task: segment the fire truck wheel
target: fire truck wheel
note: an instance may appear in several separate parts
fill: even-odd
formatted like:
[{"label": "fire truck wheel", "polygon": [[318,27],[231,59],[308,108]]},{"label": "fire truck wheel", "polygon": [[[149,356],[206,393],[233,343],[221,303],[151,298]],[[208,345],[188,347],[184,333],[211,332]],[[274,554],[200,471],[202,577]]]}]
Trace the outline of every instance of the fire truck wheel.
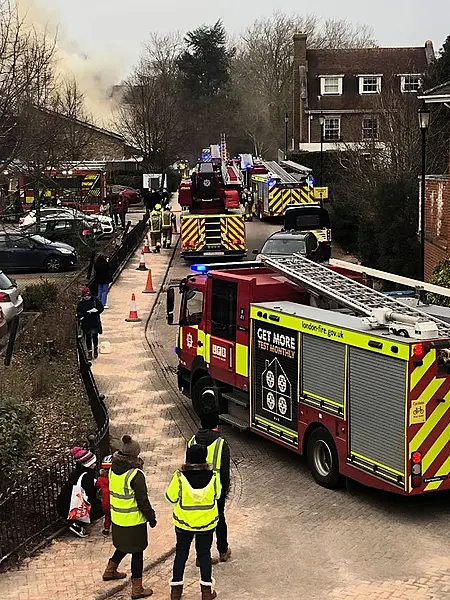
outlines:
[{"label": "fire truck wheel", "polygon": [[208,376],[202,376],[194,385],[192,391],[192,400],[194,409],[199,417],[208,412],[219,412],[219,393],[212,378]]},{"label": "fire truck wheel", "polygon": [[322,486],[331,489],[339,487],[341,481],[341,477],[339,473],[339,463],[338,456],[335,444],[331,435],[324,427],[319,427],[312,432],[308,440],[307,447],[307,456],[308,466],[316,482]]}]

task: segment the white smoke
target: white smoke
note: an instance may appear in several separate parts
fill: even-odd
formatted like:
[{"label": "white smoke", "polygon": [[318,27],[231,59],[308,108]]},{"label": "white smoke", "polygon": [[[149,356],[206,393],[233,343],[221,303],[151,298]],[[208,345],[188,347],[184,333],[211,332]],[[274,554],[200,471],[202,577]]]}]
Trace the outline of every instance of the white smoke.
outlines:
[{"label": "white smoke", "polygon": [[26,23],[41,32],[46,32],[50,38],[57,38],[57,70],[59,75],[64,76],[74,77],[85,98],[86,108],[98,125],[107,127],[111,125],[112,117],[110,90],[119,80],[121,70],[119,62],[115,56],[113,61],[110,55],[98,53],[94,56],[88,56],[80,49],[76,41],[70,38],[61,23],[59,12],[56,8],[49,6],[46,0],[15,0],[19,13]]}]

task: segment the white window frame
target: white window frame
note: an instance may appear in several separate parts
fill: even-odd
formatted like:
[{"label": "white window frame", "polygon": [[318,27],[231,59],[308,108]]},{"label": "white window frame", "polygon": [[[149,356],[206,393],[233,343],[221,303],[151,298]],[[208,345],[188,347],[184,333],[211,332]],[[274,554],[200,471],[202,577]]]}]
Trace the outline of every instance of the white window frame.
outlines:
[{"label": "white window frame", "polygon": [[[379,132],[379,121],[377,117],[375,116],[364,116],[362,122],[362,141],[367,142],[377,141],[378,140]],[[376,123],[376,135],[373,137],[365,137],[364,134],[365,127],[364,126],[364,121],[369,121],[367,120],[375,121]]]},{"label": "white window frame", "polygon": [[[381,94],[381,89],[382,75],[380,74],[366,74],[362,75],[358,75],[359,81],[359,95]],[[371,91],[364,90],[364,81],[367,79],[376,79],[376,90],[369,90]]]},{"label": "white window frame", "polygon": [[[324,142],[328,142],[332,143],[335,142],[339,142],[341,138],[341,117],[339,116],[327,116],[324,118],[323,133],[323,138]],[[326,124],[327,126],[327,121],[332,121],[330,120],[337,121],[338,123],[338,129],[337,127],[338,134],[337,138],[327,138],[326,135],[327,129]]]},{"label": "white window frame", "polygon": [[[320,94],[325,96],[328,95],[342,95],[343,91],[343,75],[320,75]],[[337,91],[330,92],[325,90],[325,83],[327,79],[333,79],[337,80]]]},{"label": "white window frame", "polygon": [[[422,86],[423,80],[423,75],[419,73],[413,73],[409,74],[404,74],[400,75],[401,82],[400,85],[401,93],[418,93],[420,90]],[[405,89],[406,87],[406,82],[407,78],[414,78],[418,80],[418,85],[417,89]]]}]

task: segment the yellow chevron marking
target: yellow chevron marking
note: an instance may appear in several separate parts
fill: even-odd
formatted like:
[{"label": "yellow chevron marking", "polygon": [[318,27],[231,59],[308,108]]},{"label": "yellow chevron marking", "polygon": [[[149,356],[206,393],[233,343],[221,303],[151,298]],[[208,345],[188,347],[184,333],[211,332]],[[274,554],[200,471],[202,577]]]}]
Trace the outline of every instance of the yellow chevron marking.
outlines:
[{"label": "yellow chevron marking", "polygon": [[[446,403],[440,403],[429,417],[410,442],[410,452],[417,450],[421,445],[424,442],[440,420],[449,410],[449,406],[446,401],[450,399],[450,392],[445,395]],[[442,381],[433,380],[427,388],[421,398],[426,399],[427,404],[428,403],[441,385]]]},{"label": "yellow chevron marking", "polygon": [[[422,463],[422,473],[425,473],[446,445],[450,440],[450,425],[447,426],[440,435],[423,458]],[[433,474],[429,476],[433,476]]]},{"label": "yellow chevron marking", "polygon": [[[450,470],[450,457],[448,457],[439,469],[434,476],[434,477],[448,475]],[[442,484],[443,480],[439,481],[430,482],[425,488],[424,491],[430,491],[438,489]]]},{"label": "yellow chevron marking", "polygon": [[411,374],[410,379],[410,387],[411,393],[413,392],[415,387],[426,373],[436,359],[435,354],[435,350],[431,350],[424,356],[423,361],[423,365],[414,369]]}]

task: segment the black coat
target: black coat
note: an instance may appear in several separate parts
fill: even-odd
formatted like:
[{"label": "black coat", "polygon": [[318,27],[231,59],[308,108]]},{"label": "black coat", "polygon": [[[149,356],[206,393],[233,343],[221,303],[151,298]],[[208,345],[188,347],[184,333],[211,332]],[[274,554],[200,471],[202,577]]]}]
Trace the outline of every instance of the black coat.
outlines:
[{"label": "black coat", "polygon": [[[220,472],[220,479],[222,487],[222,496],[226,496],[230,486],[230,450],[226,441],[224,439]],[[217,438],[221,437],[220,432],[208,429],[200,429],[195,436],[196,443],[201,445],[208,446],[214,442]]]},{"label": "black coat", "polygon": [[94,268],[95,280],[97,284],[108,284],[112,282],[112,274],[110,264],[106,261],[96,260],[94,264]]},{"label": "black coat", "polygon": [[[104,309],[103,305],[98,298],[92,297],[89,300],[81,299],[78,304],[76,314],[80,322],[83,332],[88,332],[102,334],[102,326],[100,316]],[[87,312],[92,308],[96,308],[98,312],[94,313]]]},{"label": "black coat", "polygon": [[[147,523],[126,527],[120,526],[112,523],[112,541],[115,548],[125,553],[132,553],[144,551],[148,544],[147,527]],[[156,515],[149,501],[145,477],[141,472],[138,472],[132,480],[130,486],[134,491],[137,504],[150,526],[156,526]],[[129,457],[124,455],[120,452],[116,452],[113,456],[111,469],[116,475],[121,475],[130,469],[137,468],[142,469],[143,463],[142,459]]]},{"label": "black coat", "polygon": [[72,492],[73,487],[77,482],[81,474],[85,473],[82,480],[82,486],[86,493],[88,500],[91,505],[91,521],[98,519],[103,513],[100,501],[97,495],[97,490],[95,487],[95,469],[87,468],[77,465],[71,473],[67,481],[63,486],[58,496],[56,506],[58,514],[64,519],[67,519],[69,511]]}]

